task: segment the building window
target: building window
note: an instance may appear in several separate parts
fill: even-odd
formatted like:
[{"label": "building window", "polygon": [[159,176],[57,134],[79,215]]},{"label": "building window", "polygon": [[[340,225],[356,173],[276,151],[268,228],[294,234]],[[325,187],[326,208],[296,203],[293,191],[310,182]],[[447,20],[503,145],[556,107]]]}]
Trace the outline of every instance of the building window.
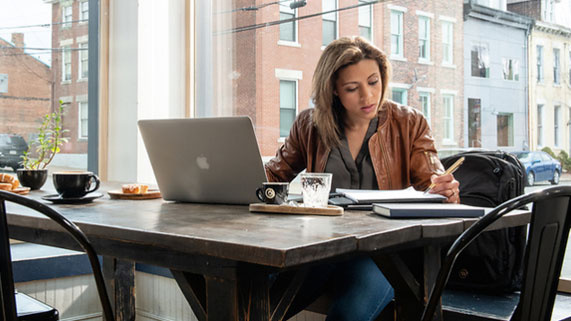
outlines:
[{"label": "building window", "polygon": [[296,116],[297,104],[297,93],[296,86],[297,82],[289,80],[280,80],[280,137],[287,137]]},{"label": "building window", "polygon": [[79,111],[79,138],[82,139],[87,139],[88,137],[88,102],[80,102],[78,103]]},{"label": "building window", "polygon": [[323,12],[334,11],[323,15],[322,36],[322,44],[325,46],[337,38],[337,14],[335,10],[337,9],[337,0],[322,0],[322,8]]},{"label": "building window", "polygon": [[543,67],[543,46],[539,45],[538,44],[536,48],[537,54],[537,82],[542,82],[544,78]]},{"label": "building window", "polygon": [[67,6],[62,6],[62,28],[69,28],[71,27],[72,19],[72,6],[70,5],[65,5]]},{"label": "building window", "polygon": [[541,104],[540,103],[537,107],[537,142],[538,146],[543,146],[543,107],[545,107]]},{"label": "building window", "polygon": [[0,94],[3,93],[7,93],[8,91],[8,74],[0,74]]},{"label": "building window", "polygon": [[473,45],[471,51],[471,76],[476,77],[489,78],[490,67],[489,58],[489,53],[487,45],[481,44]]},{"label": "building window", "polygon": [[71,51],[69,46],[63,46],[62,49],[62,81],[71,81],[72,77],[72,72]]},{"label": "building window", "polygon": [[443,95],[443,116],[444,134],[443,139],[449,141],[453,141],[454,133],[454,127],[453,129],[454,121],[454,101],[453,103],[454,95]]},{"label": "building window", "polygon": [[560,124],[561,120],[561,106],[555,106],[554,109],[554,145],[558,147],[561,146],[561,132],[560,134],[561,128]]},{"label": "building window", "polygon": [[442,24],[442,40],[443,58],[442,60],[443,64],[449,64],[449,65],[453,64],[453,22],[443,21]]},{"label": "building window", "polygon": [[481,136],[481,100],[473,98],[468,98],[468,131],[469,147],[482,147]]},{"label": "building window", "polygon": [[84,0],[80,2],[80,19],[84,21],[88,21],[89,17],[89,2],[88,0]]},{"label": "building window", "polygon": [[519,81],[519,60],[513,59],[502,58],[503,70],[503,79],[506,80],[510,80]]},{"label": "building window", "polygon": [[501,114],[497,115],[497,146],[505,147],[508,146],[514,146],[513,139],[513,114]]},{"label": "building window", "polygon": [[[363,5],[358,8],[359,32],[360,36],[372,42],[372,5]],[[370,0],[359,0],[358,2],[359,4],[368,3]]]},{"label": "building window", "polygon": [[430,97],[430,93],[423,92],[419,92],[419,100],[421,108],[421,110],[423,114],[427,120],[428,123],[431,124],[431,114]]},{"label": "building window", "polygon": [[79,79],[87,79],[88,77],[88,44],[86,43],[82,43],[78,45],[80,50],[78,51],[79,61]]},{"label": "building window", "polygon": [[419,19],[419,58],[422,60],[430,61],[430,18],[422,16]]},{"label": "building window", "polygon": [[391,19],[391,54],[394,56],[403,57],[403,19],[404,13],[400,11],[392,10],[391,11],[390,15]]},{"label": "building window", "polygon": [[556,84],[560,84],[560,49],[556,49],[558,48],[554,49],[553,50],[553,60],[554,58],[553,67],[553,75],[554,83]]},{"label": "building window", "polygon": [[392,94],[391,99],[395,102],[403,105],[407,105],[407,91],[406,89],[398,88],[393,88],[391,94]]},{"label": "building window", "polygon": [[[280,23],[279,28],[280,33],[279,34],[280,40],[284,41],[297,42],[296,33],[297,35],[296,26],[296,22],[294,21],[284,23]],[[296,14],[296,9],[291,9],[290,6],[291,1],[287,1],[279,4],[279,10],[280,20],[286,20],[295,18]]]},{"label": "building window", "polygon": [[571,51],[569,51],[569,55],[568,68],[569,85],[571,86]]}]

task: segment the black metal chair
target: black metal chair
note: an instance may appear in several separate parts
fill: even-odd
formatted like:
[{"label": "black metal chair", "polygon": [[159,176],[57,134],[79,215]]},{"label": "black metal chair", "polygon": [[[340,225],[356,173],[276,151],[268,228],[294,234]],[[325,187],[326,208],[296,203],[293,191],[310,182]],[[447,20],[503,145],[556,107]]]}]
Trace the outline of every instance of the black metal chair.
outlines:
[{"label": "black metal chair", "polygon": [[[34,320],[34,317],[28,312],[20,314],[21,307],[20,304],[16,305],[16,300],[11,258],[6,211],[6,201],[18,204],[32,209],[48,217],[64,228],[84,250],[87,254],[93,271],[99,296],[102,305],[104,318],[109,321],[114,320],[113,313],[97,255],[89,241],[83,232],[72,222],[47,205],[29,198],[12,193],[0,190],[0,281],[1,289],[0,296],[1,300],[0,311],[0,320],[12,321],[21,320]],[[24,302],[19,297],[18,302]],[[23,299],[29,301],[29,297]]]},{"label": "black metal chair", "polygon": [[491,224],[504,215],[529,203],[533,203],[532,213],[525,256],[524,280],[518,305],[510,320],[534,321],[543,320],[550,320],[557,290],[557,286],[571,223],[570,203],[571,197],[571,186],[558,186],[519,196],[498,206],[479,220],[458,237],[450,248],[443,262],[422,317],[423,321],[432,320],[454,262],[461,251]]}]

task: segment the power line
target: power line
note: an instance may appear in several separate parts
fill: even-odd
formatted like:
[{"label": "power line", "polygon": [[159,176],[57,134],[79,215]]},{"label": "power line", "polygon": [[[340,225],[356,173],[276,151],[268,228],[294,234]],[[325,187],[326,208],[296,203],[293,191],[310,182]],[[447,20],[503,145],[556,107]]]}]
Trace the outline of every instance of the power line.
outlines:
[{"label": "power line", "polygon": [[36,28],[34,27],[49,27],[59,25],[76,23],[83,22],[87,22],[90,20],[86,19],[82,19],[78,20],[75,20],[63,22],[59,22],[42,24],[30,25],[20,26],[4,27],[0,27],[0,30],[13,29]]},{"label": "power line", "polygon": [[14,47],[0,46],[0,50],[5,49],[13,49],[32,50],[51,51],[79,51],[88,50],[88,48],[87,47],[77,48],[49,48],[29,47]]},{"label": "power line", "polygon": [[353,5],[346,7],[331,10],[293,18],[273,21],[264,23],[257,24],[225,30],[220,32],[214,33],[214,35],[221,35],[235,33],[257,29],[271,26],[276,25],[302,20],[315,17],[347,10],[357,8],[362,6],[366,6],[384,2],[388,1],[390,0],[372,0],[368,2],[363,2]]}]

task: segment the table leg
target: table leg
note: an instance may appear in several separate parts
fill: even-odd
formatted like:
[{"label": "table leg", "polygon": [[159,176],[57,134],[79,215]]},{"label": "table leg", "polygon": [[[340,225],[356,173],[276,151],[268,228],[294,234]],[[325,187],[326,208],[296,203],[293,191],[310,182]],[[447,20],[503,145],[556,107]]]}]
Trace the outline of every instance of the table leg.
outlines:
[{"label": "table leg", "polygon": [[[432,289],[441,265],[441,246],[431,245],[427,245],[422,248],[422,276],[415,276],[415,275],[399,254],[377,255],[372,258],[395,289],[395,297],[397,313],[399,320],[419,320],[426,304],[428,300],[429,293]],[[440,303],[433,320],[442,320],[442,311]]]},{"label": "table leg", "polygon": [[[434,286],[438,273],[441,267],[441,247],[436,245],[428,245],[423,248],[423,258],[424,290],[424,304],[426,305],[431,291]],[[442,311],[441,299],[440,299],[433,318],[432,321],[438,321],[443,320]]]},{"label": "table leg", "polygon": [[103,273],[111,302],[115,313],[115,321],[135,321],[135,263],[132,261],[121,260],[111,257],[103,256]]}]

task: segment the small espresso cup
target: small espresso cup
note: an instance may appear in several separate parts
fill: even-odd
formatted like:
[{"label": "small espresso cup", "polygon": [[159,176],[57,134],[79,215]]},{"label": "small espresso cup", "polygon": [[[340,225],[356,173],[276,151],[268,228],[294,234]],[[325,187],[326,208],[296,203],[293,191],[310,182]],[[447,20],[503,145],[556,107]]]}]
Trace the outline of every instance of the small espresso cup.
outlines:
[{"label": "small espresso cup", "polygon": [[257,197],[262,201],[267,204],[283,204],[287,203],[287,199],[289,183],[285,182],[264,182],[262,187],[258,188],[256,191]]},{"label": "small espresso cup", "polygon": [[55,172],[52,174],[54,186],[59,195],[63,198],[75,198],[82,197],[89,193],[96,191],[100,185],[100,181],[96,174],[86,171],[64,171],[60,172]]}]

